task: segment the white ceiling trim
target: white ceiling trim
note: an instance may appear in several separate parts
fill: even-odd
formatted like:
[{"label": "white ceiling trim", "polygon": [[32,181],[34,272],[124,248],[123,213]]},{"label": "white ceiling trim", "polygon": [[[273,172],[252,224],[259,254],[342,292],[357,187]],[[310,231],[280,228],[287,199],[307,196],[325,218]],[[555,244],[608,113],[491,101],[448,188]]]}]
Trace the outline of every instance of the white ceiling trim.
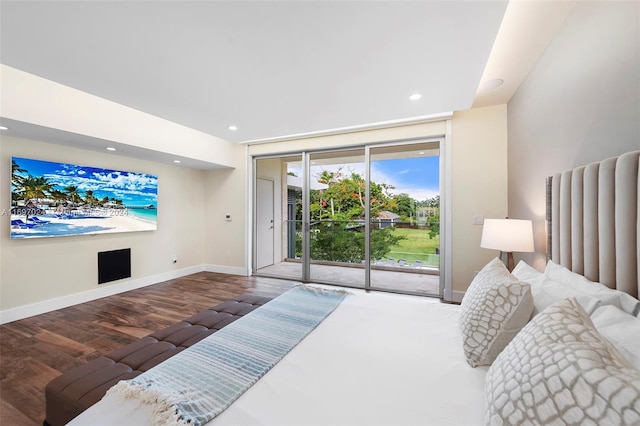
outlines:
[{"label": "white ceiling trim", "polygon": [[241,142],[241,144],[252,145],[256,145],[269,143],[311,138],[358,132],[411,125],[442,121],[452,118],[454,112],[446,112],[444,113],[434,114],[395,120],[391,120],[361,125],[343,127],[334,129],[329,129],[320,131],[308,132],[278,137],[267,138]]}]

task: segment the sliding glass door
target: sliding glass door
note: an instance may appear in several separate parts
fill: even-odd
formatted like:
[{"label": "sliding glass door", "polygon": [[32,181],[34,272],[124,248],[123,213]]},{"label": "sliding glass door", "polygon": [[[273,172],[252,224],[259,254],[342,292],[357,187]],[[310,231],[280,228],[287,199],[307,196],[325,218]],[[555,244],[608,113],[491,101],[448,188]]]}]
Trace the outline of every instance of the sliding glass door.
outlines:
[{"label": "sliding glass door", "polygon": [[309,242],[309,259],[310,281],[360,287],[365,287],[365,208],[366,210],[364,147],[359,149],[309,153],[309,229],[307,235]]},{"label": "sliding glass door", "polygon": [[257,274],[313,282],[412,294],[442,296],[440,273],[440,141],[429,141],[365,146],[349,149],[316,151],[254,160],[254,237],[253,272]]},{"label": "sliding glass door", "polygon": [[439,141],[418,143],[389,145],[369,148],[369,241],[370,287],[374,289],[430,295],[441,295],[441,289],[439,272],[440,262],[440,167]]}]

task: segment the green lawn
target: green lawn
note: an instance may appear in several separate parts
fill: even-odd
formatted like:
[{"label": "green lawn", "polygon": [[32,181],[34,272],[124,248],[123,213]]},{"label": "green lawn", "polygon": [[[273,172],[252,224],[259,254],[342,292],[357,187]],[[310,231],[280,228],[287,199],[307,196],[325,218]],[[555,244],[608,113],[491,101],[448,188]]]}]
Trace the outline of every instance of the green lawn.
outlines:
[{"label": "green lawn", "polygon": [[435,254],[435,249],[439,247],[439,235],[435,236],[433,239],[429,238],[429,231],[421,229],[399,228],[395,228],[395,235],[407,237],[400,241],[397,245],[393,247],[387,256],[395,259],[396,261],[401,258],[406,259],[409,264],[416,260],[420,260],[431,266],[438,266],[434,261],[434,256],[428,256]]}]

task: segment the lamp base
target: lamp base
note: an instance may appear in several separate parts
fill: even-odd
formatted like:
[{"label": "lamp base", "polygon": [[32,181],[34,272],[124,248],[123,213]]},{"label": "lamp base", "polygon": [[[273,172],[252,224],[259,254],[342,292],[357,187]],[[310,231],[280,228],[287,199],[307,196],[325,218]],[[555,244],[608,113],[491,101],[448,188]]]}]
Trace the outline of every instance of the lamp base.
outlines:
[{"label": "lamp base", "polygon": [[510,272],[512,272],[515,266],[514,262],[513,253],[511,252],[505,252],[501,251],[500,254],[500,258],[503,262],[509,271]]}]

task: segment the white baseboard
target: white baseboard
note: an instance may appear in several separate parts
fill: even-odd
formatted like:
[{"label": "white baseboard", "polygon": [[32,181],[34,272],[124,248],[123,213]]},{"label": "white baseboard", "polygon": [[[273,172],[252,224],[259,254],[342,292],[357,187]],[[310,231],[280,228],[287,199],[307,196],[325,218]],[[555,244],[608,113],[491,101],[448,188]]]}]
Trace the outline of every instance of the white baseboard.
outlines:
[{"label": "white baseboard", "polygon": [[5,310],[0,312],[0,324],[4,324],[10,322],[60,309],[128,291],[140,288],[203,271],[205,265],[198,265],[191,267],[185,268],[164,273],[114,284],[103,286],[90,290],[44,301]]},{"label": "white baseboard", "polygon": [[452,301],[451,299],[452,302],[461,303],[462,300],[465,294],[465,292],[456,291],[452,291],[451,297]]},{"label": "white baseboard", "polygon": [[246,268],[242,267],[234,267],[219,265],[209,264],[205,264],[203,270],[207,272],[212,272],[228,274],[233,275],[247,276],[251,276],[250,270]]}]

